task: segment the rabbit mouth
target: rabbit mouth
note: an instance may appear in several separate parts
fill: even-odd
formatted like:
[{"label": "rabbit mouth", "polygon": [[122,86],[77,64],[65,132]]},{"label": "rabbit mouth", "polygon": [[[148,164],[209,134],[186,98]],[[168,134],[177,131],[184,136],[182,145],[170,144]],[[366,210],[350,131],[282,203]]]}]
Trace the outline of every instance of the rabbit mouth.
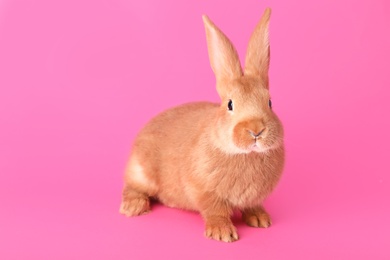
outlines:
[{"label": "rabbit mouth", "polygon": [[255,142],[250,145],[249,148],[250,151],[262,153],[263,152],[265,152],[269,149],[265,147],[257,141],[255,139]]},{"label": "rabbit mouth", "polygon": [[249,152],[253,152],[264,153],[276,148],[279,147],[279,143],[277,142],[271,143],[273,144],[267,144],[269,143],[265,142],[267,140],[261,139],[255,139],[254,142],[251,143],[248,148]]}]

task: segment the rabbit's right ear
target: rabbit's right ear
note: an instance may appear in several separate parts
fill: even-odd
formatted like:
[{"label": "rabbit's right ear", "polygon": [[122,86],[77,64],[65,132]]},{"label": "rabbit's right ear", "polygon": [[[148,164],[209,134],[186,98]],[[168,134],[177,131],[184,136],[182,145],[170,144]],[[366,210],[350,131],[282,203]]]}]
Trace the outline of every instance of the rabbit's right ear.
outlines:
[{"label": "rabbit's right ear", "polygon": [[238,56],[237,52],[233,45],[230,41],[216,25],[205,15],[202,16],[206,32],[207,43],[210,62],[213,71],[217,79],[217,82],[223,80],[236,78],[242,76],[242,70]]},{"label": "rabbit's right ear", "polygon": [[269,22],[271,13],[271,9],[267,8],[264,13],[256,27],[249,41],[246,57],[245,64],[245,75],[257,75],[261,77],[264,81],[266,89],[268,86],[268,74],[270,58],[269,28]]}]

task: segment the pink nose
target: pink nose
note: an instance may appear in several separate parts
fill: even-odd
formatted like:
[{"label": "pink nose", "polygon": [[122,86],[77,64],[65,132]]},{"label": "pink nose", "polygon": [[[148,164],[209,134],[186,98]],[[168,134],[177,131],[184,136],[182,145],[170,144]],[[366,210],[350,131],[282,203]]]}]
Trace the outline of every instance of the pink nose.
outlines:
[{"label": "pink nose", "polygon": [[257,138],[258,137],[264,132],[265,128],[262,129],[262,130],[256,133],[250,130],[248,130],[248,131],[252,137]]}]

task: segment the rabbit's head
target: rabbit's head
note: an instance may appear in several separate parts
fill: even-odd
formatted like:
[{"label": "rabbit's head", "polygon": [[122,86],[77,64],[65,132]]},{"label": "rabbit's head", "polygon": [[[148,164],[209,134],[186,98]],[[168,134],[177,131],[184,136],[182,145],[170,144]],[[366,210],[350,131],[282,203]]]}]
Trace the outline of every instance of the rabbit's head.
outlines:
[{"label": "rabbit's head", "polygon": [[226,153],[233,154],[256,152],[267,152],[281,146],[283,142],[283,130],[281,122],[273,111],[269,89],[268,73],[270,57],[269,35],[268,31],[271,9],[266,9],[260,21],[256,27],[249,41],[246,57],[244,70],[242,69],[237,52],[231,42],[223,33],[207,16],[203,16],[203,20],[205,25],[208,49],[211,66],[216,77],[216,85],[217,91],[221,99],[221,105],[218,113],[216,125],[216,130],[214,134],[215,145]]}]

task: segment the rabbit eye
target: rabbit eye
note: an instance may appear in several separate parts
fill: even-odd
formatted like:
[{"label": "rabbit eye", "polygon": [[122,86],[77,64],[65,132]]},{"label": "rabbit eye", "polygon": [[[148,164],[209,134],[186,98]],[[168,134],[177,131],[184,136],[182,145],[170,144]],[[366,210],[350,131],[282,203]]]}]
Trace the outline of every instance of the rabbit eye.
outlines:
[{"label": "rabbit eye", "polygon": [[229,100],[228,105],[228,107],[229,111],[233,111],[233,104],[232,100]]},{"label": "rabbit eye", "polygon": [[270,98],[269,101],[269,106],[272,110],[272,102]]}]

